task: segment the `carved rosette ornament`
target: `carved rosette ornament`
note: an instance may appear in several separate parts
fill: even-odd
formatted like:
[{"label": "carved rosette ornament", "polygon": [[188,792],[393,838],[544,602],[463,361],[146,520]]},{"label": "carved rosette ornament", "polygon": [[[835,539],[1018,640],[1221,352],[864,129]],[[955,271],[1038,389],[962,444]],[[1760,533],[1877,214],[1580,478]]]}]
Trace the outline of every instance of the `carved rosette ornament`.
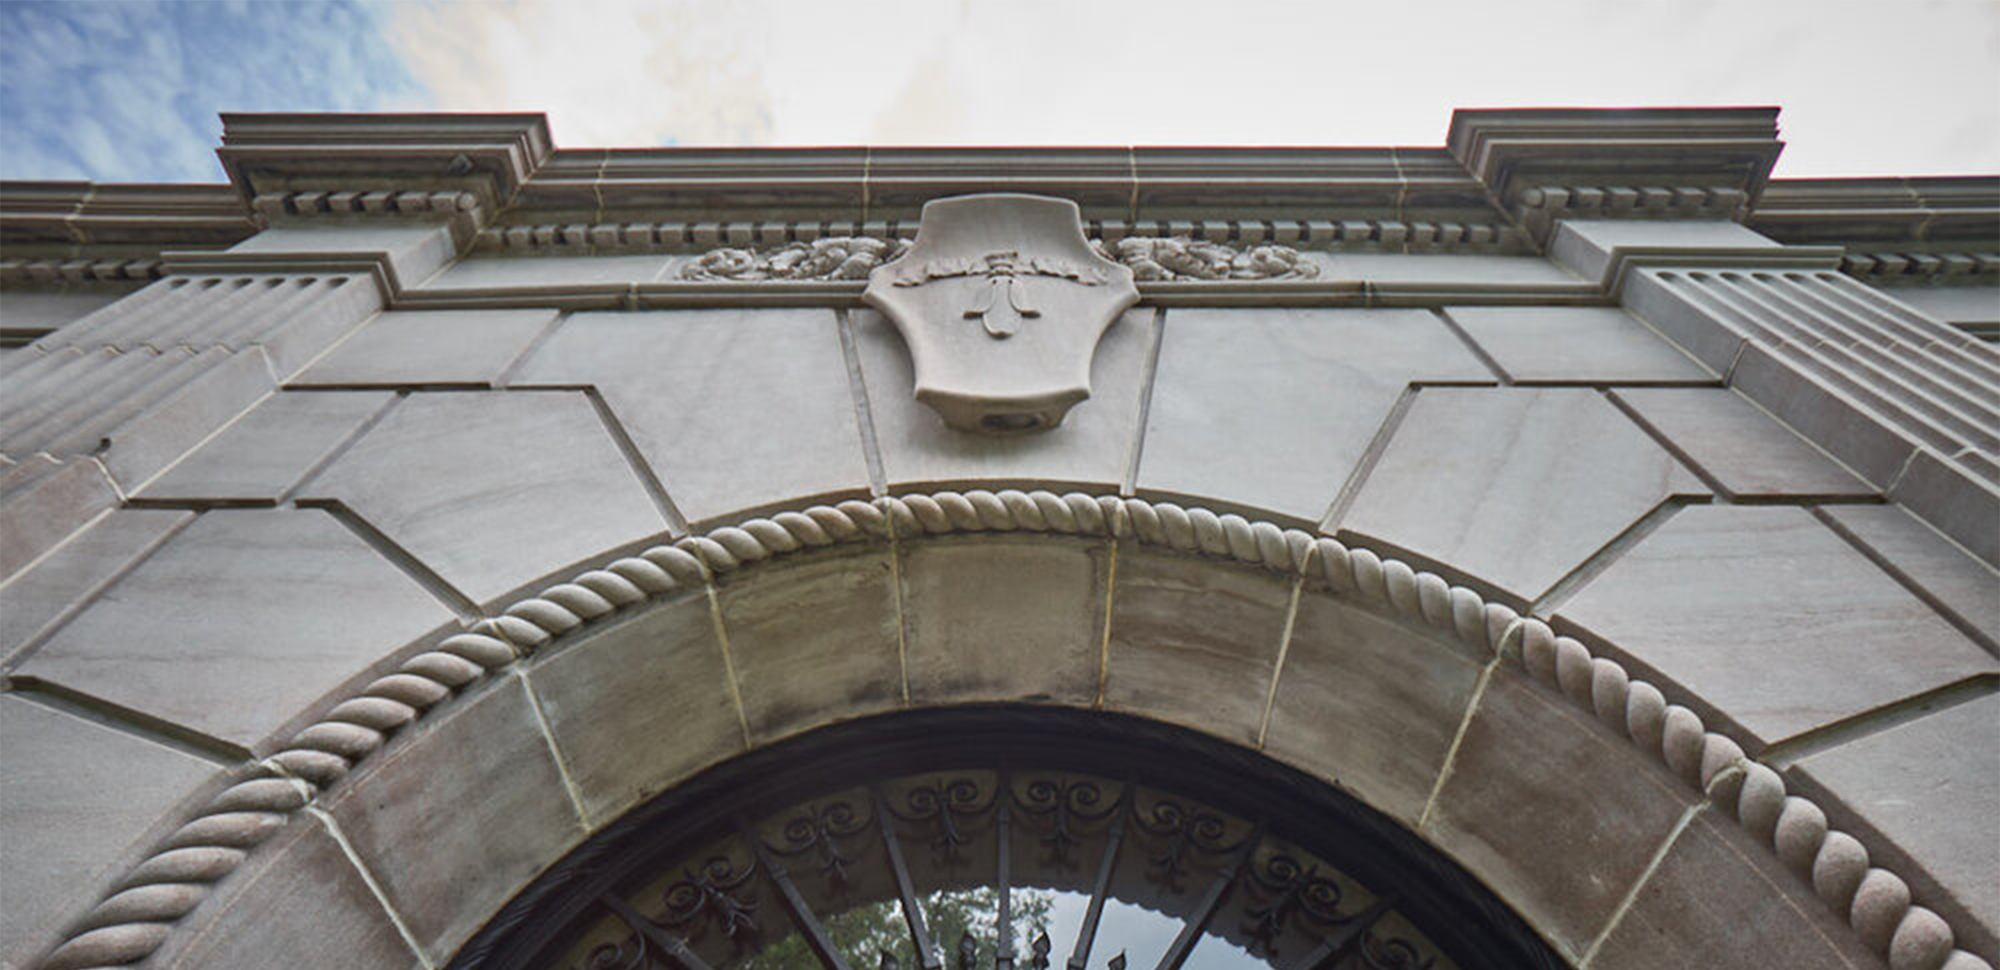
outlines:
[{"label": "carved rosette ornament", "polygon": [[905,255],[872,271],[863,299],[890,318],[913,354],[916,398],[937,411],[952,428],[989,433],[1015,433],[1053,428],[1088,394],[1091,362],[1102,333],[1139,298],[1130,268],[1099,253],[1085,237],[1077,205],[1069,200],[1018,194],[986,194],[934,200],[925,205],[916,241]]}]

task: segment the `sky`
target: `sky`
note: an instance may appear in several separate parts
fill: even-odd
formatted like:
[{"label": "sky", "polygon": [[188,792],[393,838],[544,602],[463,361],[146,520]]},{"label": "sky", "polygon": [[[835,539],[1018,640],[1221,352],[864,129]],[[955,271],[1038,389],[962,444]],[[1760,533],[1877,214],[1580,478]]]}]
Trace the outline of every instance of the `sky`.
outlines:
[{"label": "sky", "polygon": [[0,178],[221,182],[215,154],[223,111],[539,111],[548,114],[557,146],[1023,144],[1442,145],[1453,107],[1777,104],[1786,147],[1779,177],[2000,173],[2000,0],[1563,0],[1559,2],[1278,2],[1274,0],[655,0],[643,3],[580,0],[561,6],[524,0],[109,0],[53,2],[0,1]]}]

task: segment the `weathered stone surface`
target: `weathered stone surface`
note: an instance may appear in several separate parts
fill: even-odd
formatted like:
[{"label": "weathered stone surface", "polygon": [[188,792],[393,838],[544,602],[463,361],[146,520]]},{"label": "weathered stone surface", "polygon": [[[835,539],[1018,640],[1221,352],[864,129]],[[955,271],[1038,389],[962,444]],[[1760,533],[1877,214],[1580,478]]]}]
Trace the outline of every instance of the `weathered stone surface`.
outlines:
[{"label": "weathered stone surface", "polygon": [[1812,379],[1780,360],[1761,344],[1746,343],[1731,374],[1731,386],[1871,483],[1884,488],[1894,483],[1907,465],[1915,446],[1903,435],[1891,429],[1871,413],[1863,411],[1849,396]]},{"label": "weathered stone surface", "polygon": [[1573,960],[1585,953],[1697,794],[1640,751],[1558,696],[1509,669],[1496,670],[1477,704],[1420,833],[1473,872]]},{"label": "weathered stone surface", "polygon": [[1692,256],[1745,253],[1779,249],[1780,244],[1740,224],[1723,219],[1705,220],[1669,220],[1567,219],[1559,223],[1548,246],[1551,259],[1588,279],[1613,282],[1605,276],[1614,271],[1618,260],[1625,255],[1683,250]]},{"label": "weathered stone surface", "polygon": [[513,386],[595,384],[682,514],[696,524],[755,506],[838,490],[865,491],[868,473],[835,316],[825,309],[801,310],[696,310],[632,313],[584,313],[573,316],[526,364]]},{"label": "weathered stone surface", "polygon": [[723,585],[716,595],[752,741],[760,744],[800,730],[838,720],[895,708],[903,703],[904,691],[899,653],[900,631],[892,567],[885,549],[826,551],[764,568],[754,582]]},{"label": "weathered stone surface", "polygon": [[1820,510],[1838,530],[1842,530],[1879,558],[1887,569],[1920,588],[1950,615],[1984,635],[1989,650],[2000,649],[2000,573],[1970,555],[1906,511],[1893,506],[1851,505],[1828,505]]},{"label": "weathered stone surface", "polygon": [[490,386],[555,319],[556,311],[539,309],[457,311],[385,311],[291,381],[297,385],[369,385],[398,386],[453,384]]},{"label": "weathered stone surface", "polygon": [[245,866],[219,885],[216,895],[199,907],[173,934],[148,966],[181,970],[264,966],[301,970],[393,970],[423,966],[357,870],[318,818],[301,814],[293,818],[285,831],[253,852]]},{"label": "weathered stone surface", "polygon": [[0,964],[26,967],[31,956],[56,942],[54,921],[74,915],[96,900],[93,895],[147,847],[135,844],[219,768],[212,763],[116,729],[40,705],[17,694],[0,694],[0,754],[4,754],[5,782],[0,784],[0,870],[4,875],[6,905],[0,907]]},{"label": "weathered stone surface", "polygon": [[1567,382],[1597,384],[1714,381],[1716,375],[1617,307],[1504,307],[1466,306],[1446,308],[1446,312],[1512,380],[1530,382]]},{"label": "weathered stone surface", "polygon": [[449,611],[330,516],[319,510],[224,510],[205,513],[57,633],[21,666],[20,672],[157,716],[215,737],[253,748],[320,697],[388,652],[451,621]]},{"label": "weathered stone surface", "polygon": [[1169,311],[1152,392],[1137,487],[1192,496],[1221,497],[1315,523],[1321,519],[1409,381],[1490,383],[1493,376],[1433,314],[1418,310],[1302,309],[1191,309]]},{"label": "weathered stone surface", "polygon": [[513,589],[585,557],[664,531],[668,526],[588,400],[579,392],[412,394],[301,491],[301,499],[335,499],[345,504],[476,602],[493,603]]},{"label": "weathered stone surface", "polygon": [[1269,754],[1331,779],[1372,807],[1407,824],[1415,823],[1430,795],[1475,688],[1482,666],[1460,647],[1320,592],[1303,593],[1274,697],[1265,749]]},{"label": "weathered stone surface", "polygon": [[391,395],[377,392],[279,393],[271,396],[143,488],[138,497],[153,500],[186,500],[275,502],[389,402]]},{"label": "weathered stone surface", "polygon": [[40,478],[0,505],[0,533],[7,537],[0,545],[0,580],[9,577],[68,538],[77,529],[119,503],[118,493],[99,462],[88,458],[75,458],[41,474]]},{"label": "weathered stone surface", "polygon": [[1669,496],[1708,494],[1697,478],[1596,391],[1579,388],[1439,388],[1420,391],[1339,527],[1480,577],[1527,600],[1533,600]]},{"label": "weathered stone surface", "polygon": [[2000,565],[2000,485],[1977,476],[1962,463],[1949,460],[1929,448],[1919,448],[1890,491],[1891,498],[1924,518],[1989,564]]},{"label": "weathered stone surface", "polygon": [[522,682],[509,676],[447,709],[428,715],[420,726],[376,754],[369,765],[326,800],[326,807],[429,957],[441,965],[484,921],[547,865],[582,839],[585,831]]},{"label": "weathered stone surface", "polygon": [[1214,563],[1121,547],[1112,599],[1104,706],[1188,726],[1230,740],[1254,745],[1260,729],[1291,601],[1291,582],[1268,573],[1216,568]]},{"label": "weathered stone surface", "polygon": [[1868,496],[1876,490],[1737,393],[1724,389],[1677,388],[1673,389],[1621,389],[1611,392],[1734,498]]},{"label": "weathered stone surface", "polygon": [[911,700],[915,704],[997,701],[1055,702],[1086,706],[1095,700],[1102,644],[1108,548],[1100,541],[1019,541],[979,537],[933,540],[905,546],[900,569],[907,640],[906,651]]},{"label": "weathered stone surface", "polygon": [[136,558],[193,517],[192,512],[160,510],[119,510],[111,513],[77,535],[20,576],[0,588],[0,663],[8,660],[62,614],[95,593]]},{"label": "weathered stone surface", "polygon": [[665,255],[628,255],[624,256],[470,258],[457,261],[418,287],[426,292],[458,292],[488,289],[513,289],[543,286],[570,287],[580,283],[625,284],[649,282],[663,278],[675,258]]},{"label": "weathered stone surface", "polygon": [[110,476],[129,492],[137,489],[275,391],[277,382],[264,349],[255,347],[219,359],[171,395],[114,429],[107,429],[103,459]]},{"label": "weathered stone surface", "polygon": [[1734,725],[1729,733],[1754,751],[1784,738],[1977,673],[2000,669],[1995,660],[1801,508],[1732,506],[1686,508],[1636,545],[1560,610],[1560,619],[1575,622],[1647,667],[1658,671]]},{"label": "weathered stone surface", "polygon": [[1990,694],[1807,757],[1788,770],[1787,775],[1828,808],[1873,829],[1874,838],[1863,835],[1863,841],[1877,854],[1873,864],[1893,870],[1910,882],[1919,901],[1944,915],[1974,952],[1992,953],[2000,948],[2000,838],[1995,837],[2000,820],[2000,697]]},{"label": "weathered stone surface", "polygon": [[1551,286],[1577,282],[1577,278],[1549,260],[1530,256],[1508,256],[1473,254],[1421,254],[1345,252],[1307,254],[1325,263],[1320,278],[1335,280],[1360,280],[1379,285],[1418,284],[1437,284],[1504,286],[1524,285]]},{"label": "weathered stone surface", "polygon": [[743,748],[744,741],[707,596],[697,589],[594,632],[586,638],[538,656],[528,676],[594,828],[710,763]]},{"label": "weathered stone surface", "polygon": [[1663,967],[1699,967],[1717,970],[1874,970],[1883,964],[1864,949],[1844,921],[1814,895],[1809,884],[1784,869],[1766,847],[1755,843],[1739,825],[1706,809],[1679,836],[1623,916],[1602,943],[1590,966],[1607,970],[1651,970]]},{"label": "weathered stone surface", "polygon": [[913,397],[914,379],[910,357],[901,337],[881,315],[872,311],[854,311],[851,320],[886,480],[894,489],[931,482],[984,478],[1056,484],[1089,484],[1099,488],[1114,487],[1126,477],[1136,439],[1153,314],[1149,308],[1126,312],[1107,329],[1092,361],[1091,397],[1072,409],[1061,427],[1047,432],[1007,438],[955,431]]},{"label": "weathered stone surface", "polygon": [[335,225],[281,226],[264,229],[228,250],[233,254],[319,258],[358,258],[381,259],[404,286],[413,286],[433,276],[453,260],[456,254],[449,228],[440,225],[402,224],[370,220]]}]

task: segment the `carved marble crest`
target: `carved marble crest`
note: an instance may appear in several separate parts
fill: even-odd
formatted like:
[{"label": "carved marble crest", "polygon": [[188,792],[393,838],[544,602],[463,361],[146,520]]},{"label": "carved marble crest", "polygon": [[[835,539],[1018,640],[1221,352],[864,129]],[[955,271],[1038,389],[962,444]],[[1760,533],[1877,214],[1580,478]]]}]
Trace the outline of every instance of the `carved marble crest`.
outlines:
[{"label": "carved marble crest", "polygon": [[874,270],[862,299],[892,320],[912,352],[916,398],[936,410],[952,428],[990,433],[1011,433],[1046,429],[1058,425],[1072,406],[1089,397],[1090,364],[1100,338],[1119,314],[1139,300],[1131,269],[1097,251],[1085,237],[1077,206],[1069,200],[1018,194],[986,194],[934,200],[925,205],[916,241],[905,255]]}]

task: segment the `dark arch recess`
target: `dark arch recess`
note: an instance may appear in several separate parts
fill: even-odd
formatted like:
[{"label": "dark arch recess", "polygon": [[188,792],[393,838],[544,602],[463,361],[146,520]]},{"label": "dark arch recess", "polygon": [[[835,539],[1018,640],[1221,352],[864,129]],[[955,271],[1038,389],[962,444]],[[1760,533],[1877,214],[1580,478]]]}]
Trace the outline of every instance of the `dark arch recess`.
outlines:
[{"label": "dark arch recess", "polygon": [[599,911],[598,896],[664,867],[683,852],[731,826],[743,813],[778,810],[869,778],[1008,763],[1118,777],[1171,791],[1268,826],[1370,886],[1399,895],[1398,907],[1461,967],[1506,970],[1569,967],[1518,915],[1482,884],[1412,833],[1330,785],[1250,750],[1182,728],[1118,714],[1014,705],[979,705],[888,714],[821,728],[728,760],[633,809],[557,862],[498,912],[454,957],[447,970],[538,970],[573,921]]}]

